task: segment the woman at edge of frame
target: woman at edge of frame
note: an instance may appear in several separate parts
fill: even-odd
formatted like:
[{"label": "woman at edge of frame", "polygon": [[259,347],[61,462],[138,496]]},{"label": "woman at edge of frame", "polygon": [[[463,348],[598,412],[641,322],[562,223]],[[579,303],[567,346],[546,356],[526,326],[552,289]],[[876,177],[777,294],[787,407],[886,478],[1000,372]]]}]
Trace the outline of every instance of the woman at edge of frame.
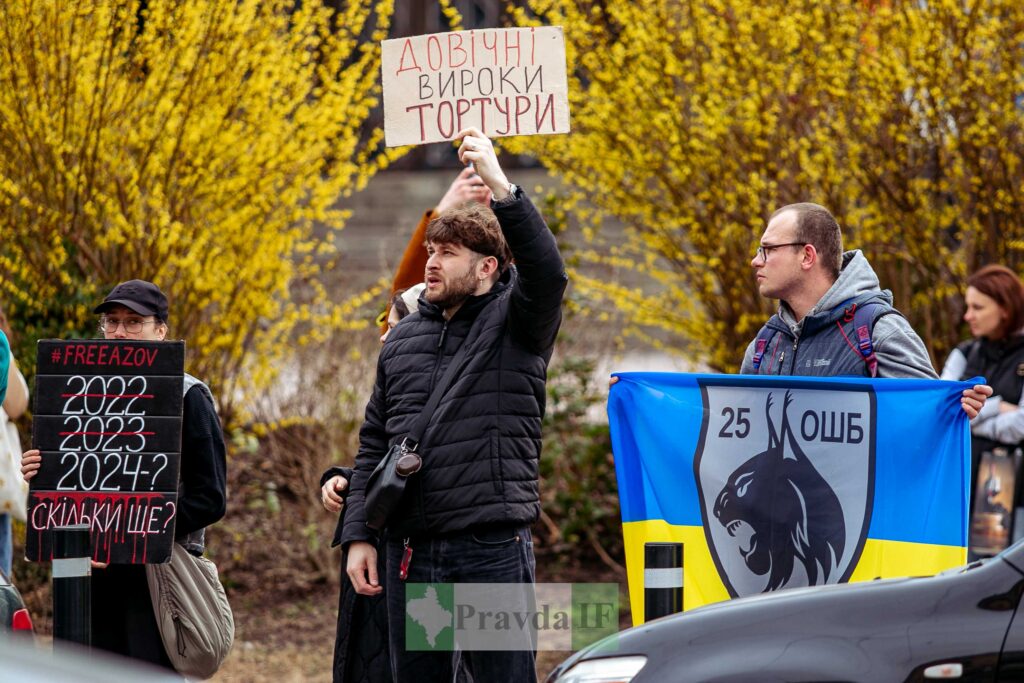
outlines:
[{"label": "woman at edge of frame", "polygon": [[[1024,388],[1024,285],[1018,275],[1005,266],[992,264],[983,267],[968,278],[963,318],[970,328],[972,338],[960,343],[948,356],[941,374],[941,379],[960,380],[983,375],[994,391],[977,417],[971,421],[971,498],[976,494],[980,460],[984,452],[1001,446],[1010,451],[1024,442],[1024,412],[1020,405]],[[1021,505],[1021,477],[1018,473],[1014,495],[1015,507]],[[1015,529],[1015,535],[1019,536],[1024,529]]]}]

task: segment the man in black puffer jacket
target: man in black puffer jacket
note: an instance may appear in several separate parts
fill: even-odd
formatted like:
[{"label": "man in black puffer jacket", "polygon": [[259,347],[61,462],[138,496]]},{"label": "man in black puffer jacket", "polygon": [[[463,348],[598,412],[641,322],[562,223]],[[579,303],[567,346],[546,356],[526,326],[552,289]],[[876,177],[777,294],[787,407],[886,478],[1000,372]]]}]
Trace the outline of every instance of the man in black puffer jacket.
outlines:
[{"label": "man in black puffer jacket", "polygon": [[361,431],[342,539],[348,553],[347,571],[357,591],[368,596],[378,594],[376,537],[366,524],[365,491],[367,478],[390,447],[404,439],[456,353],[467,344],[467,353],[422,435],[418,450],[424,462],[421,470],[410,477],[403,500],[388,520],[384,544],[392,665],[395,680],[452,680],[453,667],[463,666],[477,681],[535,681],[534,651],[472,651],[459,653],[406,650],[405,644],[405,582],[524,584],[524,596],[535,579],[530,525],[539,517],[538,469],[547,366],[561,319],[561,303],[568,279],[554,237],[530,200],[504,177],[489,139],[476,129],[461,131],[460,161],[470,162],[493,193],[492,211],[476,206],[453,209],[434,219],[427,231],[426,289],[419,301],[419,311],[403,319],[392,331],[380,353],[376,382]]}]

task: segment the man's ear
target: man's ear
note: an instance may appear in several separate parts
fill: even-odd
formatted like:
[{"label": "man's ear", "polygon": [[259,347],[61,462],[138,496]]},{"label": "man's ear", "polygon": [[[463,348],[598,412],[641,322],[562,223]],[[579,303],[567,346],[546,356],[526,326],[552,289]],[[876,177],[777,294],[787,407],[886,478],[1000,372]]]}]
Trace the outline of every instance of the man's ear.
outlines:
[{"label": "man's ear", "polygon": [[487,279],[493,277],[498,271],[498,262],[495,256],[486,256],[478,261],[478,278],[481,280]]},{"label": "man's ear", "polygon": [[802,253],[801,267],[805,270],[811,270],[819,260],[817,254],[816,247],[812,244],[805,244]]}]

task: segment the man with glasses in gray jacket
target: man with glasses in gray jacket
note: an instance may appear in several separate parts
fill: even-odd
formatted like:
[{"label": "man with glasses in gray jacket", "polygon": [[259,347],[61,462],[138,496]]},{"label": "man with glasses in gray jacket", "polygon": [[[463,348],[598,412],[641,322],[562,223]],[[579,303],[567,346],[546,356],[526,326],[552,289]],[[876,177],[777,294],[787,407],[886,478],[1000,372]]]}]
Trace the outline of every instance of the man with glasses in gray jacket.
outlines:
[{"label": "man with glasses in gray jacket", "polygon": [[[903,378],[938,378],[922,341],[901,313],[892,307],[892,293],[881,289],[878,278],[860,249],[843,253],[841,229],[829,210],[814,203],[800,203],[782,207],[771,216],[752,262],[760,295],[779,300],[779,308],[747,348],[741,370],[742,374],[822,376],[854,375]],[[993,390],[986,385],[977,385],[963,392],[961,403],[966,414],[973,419]]]}]

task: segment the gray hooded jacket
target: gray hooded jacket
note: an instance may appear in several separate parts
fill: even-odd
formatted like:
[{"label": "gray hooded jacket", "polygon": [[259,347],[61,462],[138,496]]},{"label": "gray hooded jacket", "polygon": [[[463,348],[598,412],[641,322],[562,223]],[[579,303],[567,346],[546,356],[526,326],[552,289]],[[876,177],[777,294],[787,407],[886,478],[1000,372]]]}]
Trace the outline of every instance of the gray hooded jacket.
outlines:
[{"label": "gray hooded jacket", "polygon": [[852,322],[844,322],[845,311],[852,304],[862,305],[869,302],[880,302],[885,310],[875,321],[871,335],[872,343],[878,362],[877,373],[878,377],[903,378],[937,378],[923,343],[905,318],[892,307],[892,293],[881,289],[877,276],[860,249],[844,253],[842,268],[838,279],[806,316],[799,322],[786,302],[780,302],[779,310],[765,325],[776,332],[770,341],[758,369],[753,364],[755,341],[748,344],[741,369],[742,374],[801,375],[818,376],[868,375],[863,357],[855,347],[856,341]]}]

